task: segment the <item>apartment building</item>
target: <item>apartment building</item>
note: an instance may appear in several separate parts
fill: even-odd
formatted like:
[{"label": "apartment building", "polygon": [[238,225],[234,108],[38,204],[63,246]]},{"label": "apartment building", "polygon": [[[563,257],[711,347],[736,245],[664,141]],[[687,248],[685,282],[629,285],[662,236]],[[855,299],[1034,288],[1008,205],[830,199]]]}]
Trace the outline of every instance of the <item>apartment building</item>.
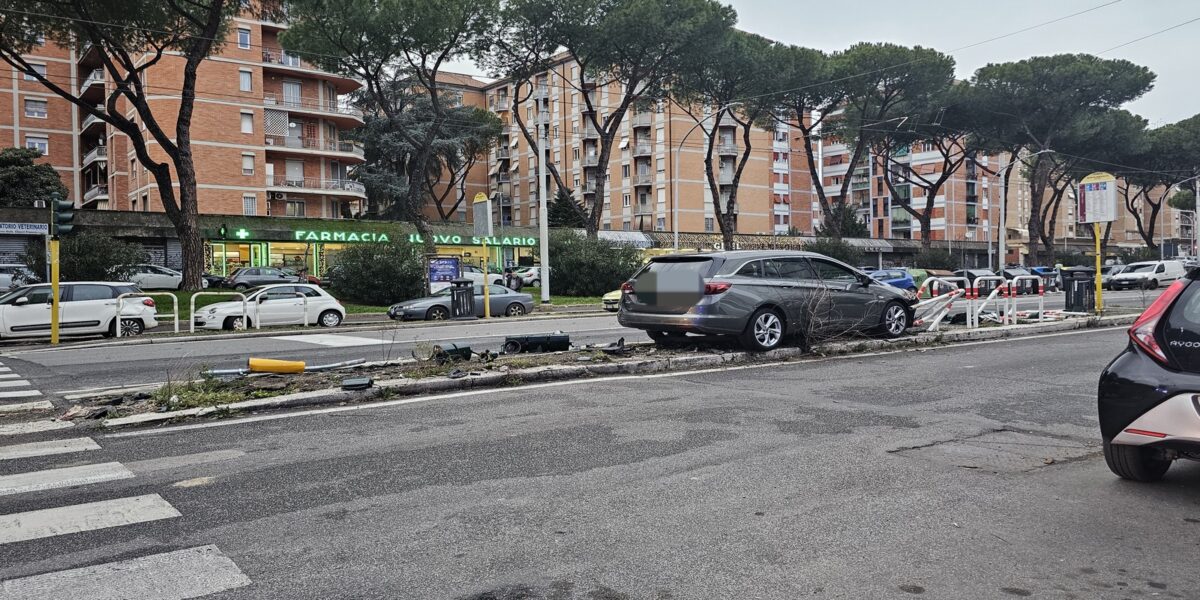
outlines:
[{"label": "apartment building", "polygon": [[[473,211],[473,200],[479,194],[487,195],[491,190],[489,168],[496,168],[494,149],[491,153],[475,157],[475,162],[466,164],[460,172],[443,172],[439,181],[432,191],[432,198],[423,208],[423,215],[432,222],[441,221],[444,214],[446,222],[462,223],[468,222]],[[442,100],[448,107],[472,107],[488,110],[486,89],[488,83],[469,75],[443,71],[437,78]]]},{"label": "apartment building", "polygon": [[[715,136],[718,162],[715,166],[718,191],[725,198],[744,144],[739,131],[728,124],[713,131],[706,119],[701,126],[680,107],[668,101],[626,114],[614,144],[607,172],[599,173],[600,136],[583,113],[588,109],[582,95],[588,94],[602,121],[620,101],[619,84],[578,87],[578,64],[563,59],[518,92],[512,81],[500,80],[485,87],[488,105],[506,123],[502,141],[488,158],[489,184],[495,222],[505,225],[536,225],[538,216],[537,158],[514,119],[519,115],[532,133],[540,118],[548,122],[546,155],[578,200],[594,206],[600,176],[606,181],[601,220],[601,229],[632,231],[673,231],[677,212],[679,229],[684,232],[719,232],[704,166],[707,136]],[[740,181],[735,217],[738,234],[785,234],[793,227],[808,230],[811,219],[809,174],[793,132],[784,126],[775,131],[754,130],[751,139],[751,158]],[[555,194],[554,180],[547,174],[547,194]]]}]

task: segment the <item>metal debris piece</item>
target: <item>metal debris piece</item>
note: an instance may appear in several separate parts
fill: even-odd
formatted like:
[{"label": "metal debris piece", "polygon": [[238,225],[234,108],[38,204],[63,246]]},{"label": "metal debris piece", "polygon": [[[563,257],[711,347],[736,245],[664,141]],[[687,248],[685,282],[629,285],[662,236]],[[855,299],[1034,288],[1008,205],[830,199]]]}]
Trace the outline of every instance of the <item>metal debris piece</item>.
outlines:
[{"label": "metal debris piece", "polygon": [[364,390],[373,387],[373,379],[369,377],[360,377],[358,378],[347,378],[342,380],[341,389],[348,391]]},{"label": "metal debris piece", "polygon": [[554,352],[570,350],[570,336],[559,331],[551,334],[542,334],[515,336],[506,337],[502,350],[504,354],[516,354],[526,352]]}]

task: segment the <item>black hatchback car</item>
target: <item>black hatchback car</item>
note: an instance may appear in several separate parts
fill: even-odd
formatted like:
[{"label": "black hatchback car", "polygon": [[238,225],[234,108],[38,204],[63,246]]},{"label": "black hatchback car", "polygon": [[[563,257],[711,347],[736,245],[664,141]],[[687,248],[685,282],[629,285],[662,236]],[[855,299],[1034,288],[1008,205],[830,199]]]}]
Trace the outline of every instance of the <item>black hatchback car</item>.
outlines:
[{"label": "black hatchback car", "polygon": [[1130,341],[1126,349],[1109,364],[1101,375],[1098,390],[1098,409],[1105,456],[1109,469],[1122,478],[1146,482],[1160,479],[1174,460],[1181,458],[1200,460],[1200,280],[1200,270],[1193,270],[1188,276],[1173,283],[1146,309],[1129,330]]}]

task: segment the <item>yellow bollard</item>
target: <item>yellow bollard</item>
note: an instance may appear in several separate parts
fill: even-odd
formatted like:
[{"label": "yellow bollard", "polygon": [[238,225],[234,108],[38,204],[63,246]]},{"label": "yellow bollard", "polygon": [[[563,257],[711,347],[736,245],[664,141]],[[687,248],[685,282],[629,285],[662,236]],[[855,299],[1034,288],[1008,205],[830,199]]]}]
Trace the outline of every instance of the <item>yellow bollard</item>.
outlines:
[{"label": "yellow bollard", "polygon": [[248,358],[248,368],[250,372],[278,373],[285,374],[302,373],[305,369],[305,362],[301,361],[289,361],[272,359],[254,358]]}]

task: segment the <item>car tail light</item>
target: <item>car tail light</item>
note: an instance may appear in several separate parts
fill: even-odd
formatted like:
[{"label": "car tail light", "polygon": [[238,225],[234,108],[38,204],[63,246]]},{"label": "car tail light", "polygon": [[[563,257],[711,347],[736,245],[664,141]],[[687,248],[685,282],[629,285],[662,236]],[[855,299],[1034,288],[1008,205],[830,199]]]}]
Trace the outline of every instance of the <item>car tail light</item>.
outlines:
[{"label": "car tail light", "polygon": [[1166,289],[1138,318],[1129,329],[1129,336],[1134,343],[1157,360],[1165,364],[1169,364],[1169,360],[1155,336],[1155,331],[1159,322],[1167,310],[1183,291],[1187,284],[1184,280],[1178,280]]},{"label": "car tail light", "polygon": [[627,281],[622,284],[620,289],[623,294],[632,294],[634,290],[632,284]]},{"label": "car tail light", "polygon": [[147,307],[153,308],[156,306],[155,303],[152,299],[148,298],[143,298],[142,303],[142,304]]},{"label": "car tail light", "polygon": [[705,284],[704,293],[706,295],[714,295],[723,293],[729,290],[732,286],[732,284],[728,282],[710,282]]}]

